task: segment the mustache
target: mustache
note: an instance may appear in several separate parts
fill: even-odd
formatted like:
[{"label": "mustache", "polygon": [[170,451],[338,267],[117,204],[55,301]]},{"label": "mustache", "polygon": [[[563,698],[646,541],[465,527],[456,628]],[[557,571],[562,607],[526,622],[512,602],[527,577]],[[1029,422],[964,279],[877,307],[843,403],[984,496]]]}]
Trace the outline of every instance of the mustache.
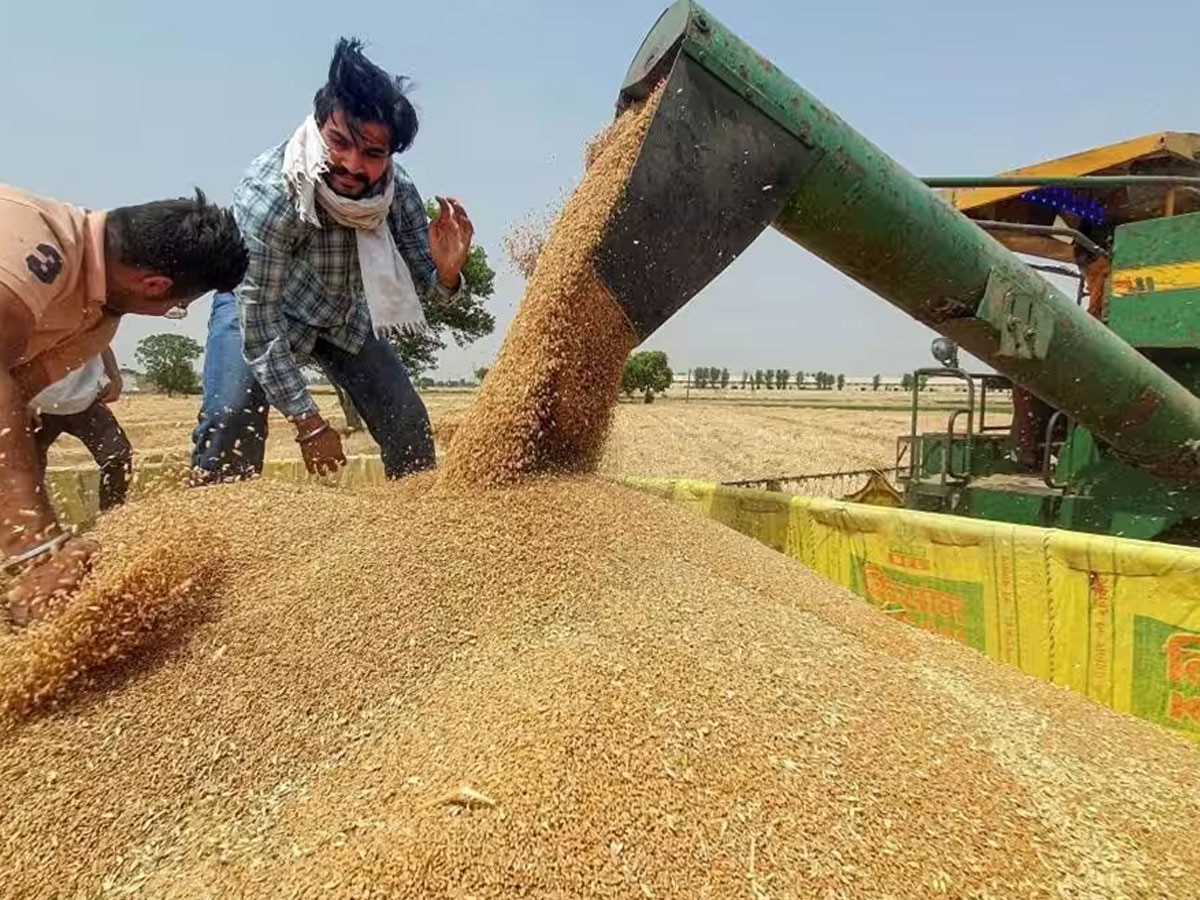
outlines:
[{"label": "mustache", "polygon": [[370,186],[370,182],[366,175],[352,173],[343,167],[335,165],[330,165],[327,169],[327,174],[331,176],[336,176],[355,181],[366,187]]}]

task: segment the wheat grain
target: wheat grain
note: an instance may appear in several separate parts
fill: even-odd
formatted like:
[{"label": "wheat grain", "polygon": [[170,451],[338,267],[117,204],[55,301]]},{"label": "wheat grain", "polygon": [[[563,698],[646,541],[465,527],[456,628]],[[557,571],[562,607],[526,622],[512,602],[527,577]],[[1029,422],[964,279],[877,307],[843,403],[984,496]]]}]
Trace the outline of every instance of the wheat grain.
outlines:
[{"label": "wheat grain", "polygon": [[652,497],[589,478],[541,479],[480,493],[437,490],[430,476],[355,490],[259,482],[167,495],[115,512],[99,526],[115,571],[136,546],[155,544],[165,522],[212,519],[226,535],[220,553],[229,574],[198,618],[149,664],[145,659],[72,705],[27,716],[0,741],[2,896],[31,898],[133,892],[145,897],[680,896],[862,897],[1187,897],[1200,890],[1200,752],[1163,731],[991,663],[972,651],[891,621],[787,558],[735,532]]},{"label": "wheat grain", "polygon": [[40,623],[20,636],[0,639],[0,727],[11,724],[43,706],[71,697],[107,666],[126,660],[169,637],[173,628],[199,610],[222,576],[219,534],[205,522],[175,521],[175,530],[142,535],[136,548],[117,545],[114,561],[102,555],[83,589]]},{"label": "wheat grain", "polygon": [[574,192],[540,251],[524,297],[495,362],[468,413],[457,424],[442,467],[442,482],[455,486],[504,484],[533,473],[590,471],[598,463],[612,415],[624,362],[638,340],[620,307],[595,272],[593,254],[631,170],[659,98],[657,91],[642,106],[628,110],[611,124],[578,189]]}]

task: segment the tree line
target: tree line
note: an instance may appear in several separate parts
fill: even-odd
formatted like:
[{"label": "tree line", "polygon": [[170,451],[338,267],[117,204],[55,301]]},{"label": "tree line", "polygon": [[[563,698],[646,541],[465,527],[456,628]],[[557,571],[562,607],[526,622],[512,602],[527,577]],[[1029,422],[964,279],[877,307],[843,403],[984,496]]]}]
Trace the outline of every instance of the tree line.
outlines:
[{"label": "tree line", "polygon": [[[646,403],[652,402],[655,395],[663,392],[674,383],[674,375],[666,354],[661,351],[644,351],[631,354],[625,365],[620,389],[628,398],[640,393]],[[804,389],[811,385],[815,390],[843,390],[846,382],[845,375],[822,371],[793,373],[786,369],[742,371],[741,386],[745,389],[783,390],[794,384],[797,389]],[[689,372],[690,386],[699,389],[724,389],[729,387],[731,379],[729,369],[721,367],[696,367]],[[872,390],[877,391],[882,388],[882,375],[875,374],[871,383]],[[911,375],[905,375],[905,389],[911,388]]]},{"label": "tree line", "polygon": [[[794,385],[798,389],[812,388],[818,390],[844,390],[846,380],[844,375],[822,371],[812,372],[798,371],[794,373],[787,369],[760,369],[753,372],[745,370],[741,373],[740,386],[748,390],[782,390]],[[691,371],[691,386],[698,389],[728,388],[731,378],[728,368],[698,367]],[[882,377],[876,374],[872,381],[872,390],[879,390],[882,383]]]},{"label": "tree line", "polygon": [[[200,379],[194,363],[203,353],[203,346],[186,335],[166,333],[147,336],[139,342],[136,353],[145,382],[168,394],[193,394],[199,391]],[[625,364],[619,390],[629,398],[640,393],[647,403],[673,385],[674,375],[666,354],[661,351],[644,351],[631,354]],[[825,372],[791,372],[785,368],[741,372],[741,386],[748,390],[783,390],[794,384],[797,389],[842,390],[846,384],[844,375]],[[691,386],[697,389],[728,389],[731,379],[728,368],[698,367],[691,371]],[[468,387],[466,379],[436,383],[430,378],[418,377],[419,387],[447,386]],[[904,373],[900,385],[902,390],[911,391],[913,384],[912,373]],[[473,375],[481,383],[490,369],[480,366]],[[872,378],[872,390],[878,391],[883,383],[880,374]],[[922,376],[920,390],[927,390],[927,376]]]}]

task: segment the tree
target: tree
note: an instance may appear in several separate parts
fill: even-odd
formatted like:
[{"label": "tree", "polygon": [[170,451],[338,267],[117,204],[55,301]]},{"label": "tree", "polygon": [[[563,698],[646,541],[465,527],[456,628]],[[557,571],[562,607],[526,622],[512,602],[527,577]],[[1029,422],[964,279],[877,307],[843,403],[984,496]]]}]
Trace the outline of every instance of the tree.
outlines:
[{"label": "tree", "polygon": [[797,389],[802,389],[806,379],[806,374],[802,371],[797,371],[795,378]]},{"label": "tree", "polygon": [[776,371],[776,385],[777,389],[782,390],[788,386],[790,379],[790,370],[782,369]]},{"label": "tree", "polygon": [[881,375],[875,374],[872,379],[872,390],[877,392],[880,388],[881,384]]},{"label": "tree", "polygon": [[720,375],[720,384],[722,389],[727,389],[730,379],[730,374],[728,368],[722,368]]},{"label": "tree", "polygon": [[764,374],[762,370],[756,370],[753,383],[755,389],[761,388],[764,380]]},{"label": "tree", "polygon": [[479,367],[474,370],[474,376],[478,382],[482,382],[490,370],[490,367]]},{"label": "tree", "polygon": [[644,402],[649,403],[653,402],[654,394],[664,392],[673,383],[673,374],[666,355],[663,351],[644,351],[632,354],[626,362],[622,377],[620,390],[628,396],[632,396],[636,392],[644,392]]},{"label": "tree", "polygon": [[203,355],[203,347],[193,339],[184,335],[171,333],[161,333],[148,336],[139,341],[134,356],[144,371],[147,381],[169,395],[196,393],[200,387],[200,378],[193,363]]},{"label": "tree", "polygon": [[693,385],[698,389],[704,388],[707,382],[707,375],[708,371],[706,367],[698,367],[693,370]]},{"label": "tree", "polygon": [[845,378],[844,374],[838,374],[836,377],[836,385],[838,391],[843,391],[845,384]]},{"label": "tree", "polygon": [[[493,295],[495,273],[489,264],[483,247],[476,245],[471,248],[462,272],[464,283],[463,295],[459,302],[450,305],[430,304],[424,309],[428,330],[424,333],[389,339],[415,382],[420,383],[423,374],[436,366],[438,354],[447,347],[446,338],[448,334],[460,348],[492,333],[495,328],[495,318],[484,306],[484,300]],[[431,222],[440,214],[435,202],[431,200],[426,203],[427,214]]]},{"label": "tree", "polygon": [[765,386],[769,391],[775,387],[775,370],[766,370],[764,377]]},{"label": "tree", "polygon": [[742,385],[743,389],[747,388],[750,384],[750,373],[746,370],[744,370],[742,376]]},{"label": "tree", "polygon": [[910,391],[913,386],[913,377],[911,373],[906,372],[902,376],[900,384],[902,391]]}]

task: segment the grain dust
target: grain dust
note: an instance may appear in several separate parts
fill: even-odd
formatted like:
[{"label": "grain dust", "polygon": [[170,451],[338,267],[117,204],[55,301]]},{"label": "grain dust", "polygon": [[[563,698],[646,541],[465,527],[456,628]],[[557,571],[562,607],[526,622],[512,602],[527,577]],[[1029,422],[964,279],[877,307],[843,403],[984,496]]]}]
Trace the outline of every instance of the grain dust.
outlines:
[{"label": "grain dust", "polygon": [[566,473],[592,471],[599,459],[617,398],[622,369],[630,352],[639,342],[626,317],[595,272],[593,254],[634,163],[660,95],[656,92],[642,106],[628,110],[612,123],[594,147],[581,185],[576,189],[543,244],[536,237],[517,251],[536,261],[522,301],[497,358],[468,413],[458,422],[442,465],[441,481],[454,486],[506,484],[531,473]]},{"label": "grain dust", "polygon": [[27,716],[1,739],[0,896],[26,898],[136,894],[142,897],[584,896],[589,897],[1183,897],[1200,895],[1200,752],[1168,733],[1001,667],[967,649],[892,621],[778,552],[660,499],[593,478],[529,479],[518,488],[446,493],[429,473],[397,484],[350,489],[254,482],[165,496],[111,513],[98,527],[117,565],[174,520],[219,522],[227,571],[202,617],[147,665],[87,701]]},{"label": "grain dust", "polygon": [[523,221],[511,228],[504,236],[503,245],[510,263],[521,277],[527,279],[531,278],[536,268],[537,261],[545,244],[546,238],[552,224],[552,220],[542,221]]}]

